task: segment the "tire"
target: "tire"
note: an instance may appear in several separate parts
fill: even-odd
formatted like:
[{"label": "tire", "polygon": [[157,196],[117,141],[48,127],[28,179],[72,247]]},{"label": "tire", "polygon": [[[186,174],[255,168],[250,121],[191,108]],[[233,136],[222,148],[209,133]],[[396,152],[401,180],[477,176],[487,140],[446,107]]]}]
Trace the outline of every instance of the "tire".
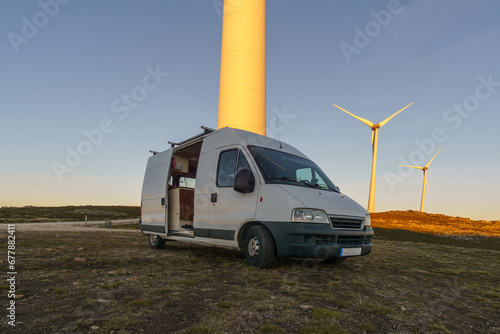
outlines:
[{"label": "tire", "polygon": [[328,264],[335,265],[339,265],[343,263],[346,259],[345,257],[339,257],[341,258],[336,258],[324,260],[323,262]]},{"label": "tire", "polygon": [[246,234],[244,247],[245,255],[248,264],[261,269],[268,268],[270,267],[273,261],[275,253],[275,246],[273,238],[269,231],[264,226],[256,225],[250,228]]},{"label": "tire", "polygon": [[157,235],[150,234],[148,235],[149,243],[150,247],[154,249],[163,249],[165,244],[165,240],[159,236]]}]

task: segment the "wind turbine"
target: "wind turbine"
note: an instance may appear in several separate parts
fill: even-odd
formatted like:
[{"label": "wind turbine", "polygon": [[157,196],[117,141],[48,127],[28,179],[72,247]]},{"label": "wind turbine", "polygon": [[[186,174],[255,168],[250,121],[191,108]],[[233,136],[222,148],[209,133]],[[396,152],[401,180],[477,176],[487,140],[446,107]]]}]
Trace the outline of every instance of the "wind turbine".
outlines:
[{"label": "wind turbine", "polygon": [[443,148],[440,148],[433,158],[428,162],[426,166],[422,167],[423,166],[413,166],[398,164],[401,166],[409,167],[412,168],[421,169],[423,172],[424,179],[423,184],[422,196],[421,201],[421,206],[420,211],[422,212],[424,211],[425,199],[425,189],[426,185],[429,192],[430,192],[426,174],[427,171],[429,166],[433,160],[442,149]]},{"label": "wind turbine", "polygon": [[399,113],[413,104],[412,102],[394,114],[383,121],[379,123],[375,124],[372,122],[363,118],[359,117],[340,107],[334,104],[333,105],[367,125],[372,129],[372,165],[370,187],[369,194],[368,207],[368,211],[371,213],[375,212],[375,190],[376,168],[377,156],[378,136],[378,132],[379,128],[385,125],[391,119]]}]

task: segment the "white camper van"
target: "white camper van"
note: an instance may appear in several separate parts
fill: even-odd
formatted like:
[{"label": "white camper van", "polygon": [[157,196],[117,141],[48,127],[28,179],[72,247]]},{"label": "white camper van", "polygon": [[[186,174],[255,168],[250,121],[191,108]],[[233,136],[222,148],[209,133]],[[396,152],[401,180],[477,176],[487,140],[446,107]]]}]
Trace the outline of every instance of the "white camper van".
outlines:
[{"label": "white camper van", "polygon": [[333,263],[343,262],[346,257],[365,255],[371,251],[373,231],[371,227],[369,212],[341,192],[316,164],[295,148],[279,141],[253,133],[233,128],[223,128],[218,131],[203,127],[204,132],[179,143],[169,142],[171,148],[162,152],[154,152],[148,161],[143,186],[141,204],[141,232],[148,236],[151,248],[163,248],[165,240],[179,240],[244,249],[248,264],[261,268],[269,268],[275,255],[288,258],[314,258]]}]

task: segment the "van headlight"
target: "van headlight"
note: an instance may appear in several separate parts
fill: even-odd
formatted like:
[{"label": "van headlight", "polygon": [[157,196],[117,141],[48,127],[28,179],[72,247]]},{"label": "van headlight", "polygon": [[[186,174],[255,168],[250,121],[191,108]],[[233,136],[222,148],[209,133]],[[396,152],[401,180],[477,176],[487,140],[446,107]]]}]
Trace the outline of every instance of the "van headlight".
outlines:
[{"label": "van headlight", "polygon": [[313,209],[294,209],[292,213],[292,222],[311,223],[319,223],[328,224],[329,222],[328,218],[325,212],[321,210]]},{"label": "van headlight", "polygon": [[371,226],[371,221],[370,214],[369,214],[365,216],[364,225],[367,226]]}]

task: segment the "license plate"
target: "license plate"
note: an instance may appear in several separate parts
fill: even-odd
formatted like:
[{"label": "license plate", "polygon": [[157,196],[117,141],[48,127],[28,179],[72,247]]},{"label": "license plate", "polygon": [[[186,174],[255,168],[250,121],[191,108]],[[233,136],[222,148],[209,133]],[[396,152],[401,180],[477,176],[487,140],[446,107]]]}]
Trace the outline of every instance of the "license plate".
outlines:
[{"label": "license plate", "polygon": [[353,256],[357,256],[361,255],[361,250],[363,250],[359,247],[360,248],[341,248],[339,257]]}]

